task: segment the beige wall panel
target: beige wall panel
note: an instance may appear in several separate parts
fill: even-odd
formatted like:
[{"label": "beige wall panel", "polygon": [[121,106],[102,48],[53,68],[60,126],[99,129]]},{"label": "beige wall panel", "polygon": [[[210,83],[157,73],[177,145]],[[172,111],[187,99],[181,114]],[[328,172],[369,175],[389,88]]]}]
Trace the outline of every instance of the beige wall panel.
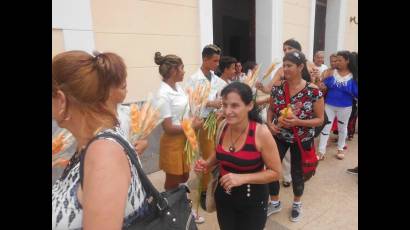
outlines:
[{"label": "beige wall panel", "polygon": [[283,38],[284,41],[288,39],[293,38],[297,40],[301,44],[302,48],[302,52],[307,55],[309,47],[309,27],[301,26],[288,23],[284,23],[284,27]]},{"label": "beige wall panel", "polygon": [[64,38],[62,30],[58,29],[52,29],[52,57],[53,57],[57,54],[62,52],[65,50],[64,47]]},{"label": "beige wall panel", "polygon": [[[146,68],[128,68],[127,71],[128,74],[127,79],[127,87],[128,91],[127,96],[124,102],[126,103],[138,101],[145,100],[147,96],[151,93],[154,95],[157,91],[161,82],[162,78],[158,72],[158,66],[154,67]],[[185,65],[184,69],[186,73],[185,72],[184,80],[195,72],[199,67],[199,65]]]},{"label": "beige wall panel", "polygon": [[161,79],[158,73],[158,68],[154,67],[149,68],[128,68],[127,71],[128,74],[127,79],[127,86],[128,92],[126,97],[125,102],[133,102],[141,100],[145,100],[150,92],[154,94],[160,83]]},{"label": "beige wall panel", "polygon": [[153,61],[155,51],[160,51],[163,55],[168,54],[174,54],[181,57],[185,64],[200,64],[200,56],[199,37],[168,36],[156,36],[128,34],[117,34],[95,33],[96,50],[116,52],[125,59],[127,66],[132,67],[150,67],[155,66],[154,59]]},{"label": "beige wall panel", "polygon": [[198,0],[139,0],[142,1],[153,2],[165,4],[172,4],[185,6],[196,7],[198,6]]},{"label": "beige wall panel", "polygon": [[301,7],[305,7],[309,8],[310,6],[310,1],[308,0],[284,0],[284,5],[291,5]]},{"label": "beige wall panel", "polygon": [[302,46],[302,52],[308,55],[310,49],[309,45],[310,19],[310,1],[301,1],[285,0],[283,6],[283,41],[284,41],[290,38],[293,38],[300,42]]},{"label": "beige wall panel", "polygon": [[[297,25],[310,26],[310,5],[294,4],[285,3],[283,6],[283,19],[285,24],[288,23],[296,24]],[[311,1],[307,1],[304,0],[299,2],[309,2]]]},{"label": "beige wall panel", "polygon": [[358,4],[357,0],[348,0],[346,12],[346,27],[345,42],[345,46],[347,50],[353,51],[357,51],[358,49],[358,25],[353,22],[350,22],[350,17],[356,17],[356,22],[358,22]]},{"label": "beige wall panel", "polygon": [[115,1],[109,0],[92,0],[92,13],[94,29],[95,32],[124,33],[153,34],[193,35],[199,35],[199,25],[198,8],[147,1],[129,0],[119,0]]}]

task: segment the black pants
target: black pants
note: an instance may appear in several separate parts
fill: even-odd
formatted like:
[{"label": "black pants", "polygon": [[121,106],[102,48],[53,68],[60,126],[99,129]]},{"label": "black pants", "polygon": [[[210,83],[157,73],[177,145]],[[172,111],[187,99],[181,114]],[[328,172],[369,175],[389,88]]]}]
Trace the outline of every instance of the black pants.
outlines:
[{"label": "black pants", "polygon": [[246,184],[238,187],[232,188],[231,195],[227,194],[223,188],[218,183],[215,193],[215,198],[217,215],[219,226],[221,230],[263,230],[265,226],[267,218],[268,186],[265,184],[261,185],[253,184]]},{"label": "black pants", "polygon": [[[287,151],[290,146],[291,166],[291,171],[292,185],[294,196],[302,196],[304,189],[304,184],[302,167],[301,162],[301,154],[297,143],[290,143],[286,142],[274,137],[277,145],[281,161],[282,161]],[[275,181],[269,184],[269,194],[271,195],[278,196],[280,188],[279,181]],[[313,139],[309,141],[303,142],[302,141],[302,145],[305,150],[309,150],[313,145]]]}]

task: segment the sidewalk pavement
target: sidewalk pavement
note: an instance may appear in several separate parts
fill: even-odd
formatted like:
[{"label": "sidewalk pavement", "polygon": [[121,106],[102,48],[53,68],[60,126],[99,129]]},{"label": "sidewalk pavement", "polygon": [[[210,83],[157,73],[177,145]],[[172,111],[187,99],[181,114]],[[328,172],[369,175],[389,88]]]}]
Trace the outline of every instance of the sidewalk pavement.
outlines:
[{"label": "sidewalk pavement", "polygon": [[[340,229],[349,230],[358,229],[358,176],[346,173],[346,169],[358,166],[358,155],[357,140],[358,136],[357,133],[352,141],[347,141],[348,148],[345,151],[345,160],[339,160],[335,158],[336,150],[336,143],[332,142],[330,137],[325,160],[320,162],[316,174],[305,184],[305,188],[302,200],[302,218],[299,222],[294,223],[289,220],[293,196],[292,186],[285,188],[281,185],[280,196],[282,203],[282,211],[272,215],[268,218],[265,229],[285,230],[287,229],[318,230]],[[207,213],[199,207],[199,214],[205,218],[205,223],[198,225],[199,230],[220,230],[215,213]],[[159,171],[148,175],[156,188],[162,191],[165,178],[163,171]],[[195,174],[191,173],[188,183],[191,190],[190,196],[193,201],[193,209],[196,210],[197,194],[196,186],[197,182]],[[319,140],[315,140],[316,146]]]},{"label": "sidewalk pavement", "polygon": [[[335,158],[336,148],[336,143],[331,142],[330,138],[325,160],[320,162],[315,176],[305,184],[304,194],[302,198],[303,208],[302,218],[299,222],[294,223],[289,220],[293,194],[292,193],[292,187],[285,188],[281,186],[280,195],[280,199],[282,202],[282,211],[272,215],[268,218],[265,229],[285,230],[287,229],[318,230],[340,229],[349,230],[358,229],[358,176],[346,173],[346,169],[356,167],[358,164],[357,133],[353,140],[347,142],[348,147],[343,161]],[[200,208],[199,212],[205,219],[205,223],[198,225],[199,230],[220,230],[215,213],[208,213]],[[154,185],[159,191],[163,191],[163,187],[165,178],[163,171],[158,171],[148,175]],[[197,182],[195,174],[191,173],[188,183],[191,190],[190,196],[194,203],[193,206],[195,211],[197,200],[197,192],[196,188]],[[53,169],[53,182],[57,179],[62,170],[60,169]],[[318,144],[318,138],[314,143]]]}]

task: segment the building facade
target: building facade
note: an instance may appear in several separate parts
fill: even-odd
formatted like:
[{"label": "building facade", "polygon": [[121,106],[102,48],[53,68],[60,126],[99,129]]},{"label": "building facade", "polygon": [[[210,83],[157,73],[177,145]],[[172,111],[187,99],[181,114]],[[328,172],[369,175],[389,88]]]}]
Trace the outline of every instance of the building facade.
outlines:
[{"label": "building facade", "polygon": [[[303,51],[311,61],[315,49],[324,49],[327,57],[333,52],[344,49],[358,51],[357,36],[358,31],[357,18],[357,0],[160,0],[52,0],[52,56],[64,51],[73,50],[83,50],[89,52],[94,50],[115,52],[124,58],[127,68],[128,94],[124,102],[133,102],[145,100],[147,95],[157,90],[161,80],[157,66],[154,62],[154,52],[159,51],[163,54],[175,54],[181,57],[185,65],[186,77],[192,74],[201,66],[201,50],[205,45],[216,42],[223,45],[223,52],[233,56],[242,55],[244,60],[250,59],[262,65],[262,72],[274,61],[279,61],[283,55],[282,42],[293,37],[301,43]],[[158,171],[158,141],[162,131],[161,127],[157,127],[149,138],[150,145],[142,157],[144,169],[148,173]],[[57,169],[55,169],[53,180],[57,178]]]},{"label": "building facade", "polygon": [[[64,0],[52,0],[52,56],[63,51],[78,49],[90,52],[95,49],[101,51],[113,51],[123,57],[128,68],[128,95],[125,102],[144,100],[147,95],[158,88],[161,78],[158,73],[158,69],[153,60],[155,51],[159,51],[163,54],[174,53],[183,59],[187,76],[193,73],[201,64],[201,49],[207,44],[213,43],[216,34],[224,33],[223,29],[215,25],[221,20],[220,13],[213,8],[214,0]],[[317,32],[325,39],[324,48],[327,58],[332,52],[345,49],[353,51],[358,51],[357,0],[248,0],[246,7],[253,6],[254,12],[252,20],[254,24],[252,33],[254,38],[253,43],[255,61],[266,68],[275,60],[280,60],[283,55],[282,48],[283,41],[293,37],[301,43],[303,52],[312,60],[315,43],[315,27],[321,26],[326,29]],[[236,11],[247,11],[240,5],[231,5],[236,1],[223,0]],[[318,6],[325,8],[326,14],[321,18],[315,17]]]}]

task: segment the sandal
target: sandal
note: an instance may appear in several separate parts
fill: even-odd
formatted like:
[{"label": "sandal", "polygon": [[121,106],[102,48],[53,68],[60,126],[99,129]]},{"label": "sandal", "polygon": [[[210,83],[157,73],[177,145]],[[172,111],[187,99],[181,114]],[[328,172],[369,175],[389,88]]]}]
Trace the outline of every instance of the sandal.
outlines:
[{"label": "sandal", "polygon": [[323,161],[325,159],[325,155],[321,153],[319,153],[318,158],[319,161]]},{"label": "sandal", "polygon": [[339,150],[338,149],[338,153],[336,155],[337,159],[342,160],[343,160],[345,156],[343,152]]}]

